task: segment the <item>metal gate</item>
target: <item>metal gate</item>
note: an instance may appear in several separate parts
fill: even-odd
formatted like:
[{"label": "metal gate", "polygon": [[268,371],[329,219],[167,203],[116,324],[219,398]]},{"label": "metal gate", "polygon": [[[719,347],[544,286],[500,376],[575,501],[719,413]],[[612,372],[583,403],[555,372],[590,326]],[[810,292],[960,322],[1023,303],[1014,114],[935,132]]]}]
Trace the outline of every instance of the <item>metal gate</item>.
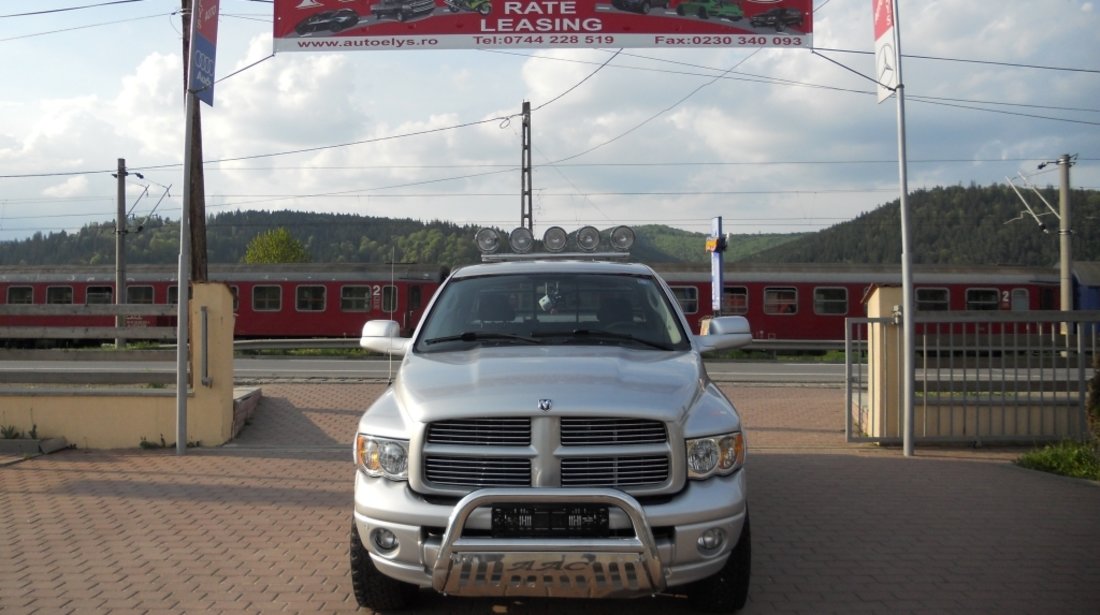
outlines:
[{"label": "metal gate", "polygon": [[[1086,438],[1088,434],[1087,396],[1097,349],[1100,312],[1061,312],[1057,311],[989,312],[917,312],[914,321],[914,440],[919,443],[1026,443]],[[850,318],[846,320],[846,435],[848,442],[901,443],[904,406],[902,328],[895,318]]]}]

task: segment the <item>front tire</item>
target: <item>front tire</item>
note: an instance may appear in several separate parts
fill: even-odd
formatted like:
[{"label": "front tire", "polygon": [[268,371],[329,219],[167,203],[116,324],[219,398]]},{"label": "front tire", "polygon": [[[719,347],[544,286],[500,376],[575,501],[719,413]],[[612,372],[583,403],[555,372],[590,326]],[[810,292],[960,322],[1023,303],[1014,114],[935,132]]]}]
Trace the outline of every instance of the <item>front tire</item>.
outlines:
[{"label": "front tire", "polygon": [[751,536],[749,519],[747,515],[737,544],[721,570],[714,575],[691,584],[686,589],[689,601],[693,608],[699,611],[717,613],[722,612],[726,613],[739,610],[745,606],[748,594],[751,570]]},{"label": "front tire", "polygon": [[350,549],[349,554],[353,592],[359,606],[374,611],[397,611],[405,608],[414,602],[418,591],[416,586],[393,579],[384,575],[374,566],[369,553],[362,542],[354,521],[350,533]]}]

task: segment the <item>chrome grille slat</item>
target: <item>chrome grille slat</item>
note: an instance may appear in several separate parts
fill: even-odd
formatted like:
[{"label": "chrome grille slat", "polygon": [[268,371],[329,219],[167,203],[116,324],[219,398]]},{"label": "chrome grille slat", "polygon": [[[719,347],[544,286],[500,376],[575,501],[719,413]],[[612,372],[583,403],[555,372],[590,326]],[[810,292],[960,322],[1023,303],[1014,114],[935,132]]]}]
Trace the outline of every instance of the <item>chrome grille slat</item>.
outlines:
[{"label": "chrome grille slat", "polygon": [[612,445],[623,445],[663,443],[667,441],[667,433],[664,424],[658,421],[635,419],[603,418],[563,418],[561,422],[561,441],[563,446]]},{"label": "chrome grille slat", "polygon": [[638,457],[613,457],[609,458],[597,457],[571,458],[563,459],[561,467],[561,480],[563,486],[620,487],[663,483],[669,476],[669,459],[664,456],[640,456]]},{"label": "chrome grille slat", "polygon": [[530,460],[525,458],[491,458],[479,457],[473,458],[430,456],[425,459],[425,477],[433,483],[445,485],[479,487],[496,486],[530,486]]},{"label": "chrome grille slat", "polygon": [[525,446],[530,443],[531,431],[530,419],[525,418],[486,418],[482,419],[465,419],[441,421],[430,424],[427,435],[427,442],[433,444],[444,444],[496,446]]}]

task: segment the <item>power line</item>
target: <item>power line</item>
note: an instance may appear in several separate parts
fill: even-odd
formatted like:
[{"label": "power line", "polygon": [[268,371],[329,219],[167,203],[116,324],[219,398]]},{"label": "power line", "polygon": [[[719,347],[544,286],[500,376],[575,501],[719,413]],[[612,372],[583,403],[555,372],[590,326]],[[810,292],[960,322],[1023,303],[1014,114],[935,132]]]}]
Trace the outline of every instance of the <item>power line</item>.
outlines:
[{"label": "power line", "polygon": [[146,0],[111,0],[94,4],[43,10],[30,12],[4,15],[0,15],[0,19],[7,18],[33,16],[81,10],[137,2],[142,2]]},{"label": "power line", "polygon": [[[910,54],[902,54],[902,58],[907,58],[939,61],[993,65],[1006,67],[1042,70],[1100,74],[1100,69],[1093,69],[1030,64],[1011,62],[956,58],[952,58]],[[865,55],[873,55],[874,51],[828,48],[817,47],[815,51],[827,51],[837,53],[841,53]]]}]

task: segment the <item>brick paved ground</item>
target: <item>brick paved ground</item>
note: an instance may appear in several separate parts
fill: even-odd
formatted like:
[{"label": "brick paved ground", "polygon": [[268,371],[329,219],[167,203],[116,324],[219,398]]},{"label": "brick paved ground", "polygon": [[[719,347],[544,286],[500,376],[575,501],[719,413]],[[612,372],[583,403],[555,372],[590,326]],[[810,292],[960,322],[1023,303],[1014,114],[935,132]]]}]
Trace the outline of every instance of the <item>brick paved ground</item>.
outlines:
[{"label": "brick paved ground", "polygon": [[[377,384],[264,385],[264,398],[254,419],[237,441],[222,448],[193,450],[181,458],[172,451],[66,451],[0,467],[0,613],[355,613],[347,572],[347,531],[350,523],[352,467],[350,441],[359,412],[383,389]],[[749,435],[754,568],[748,613],[1098,613],[1100,601],[1100,485],[1018,469],[1005,461],[1018,451],[919,448],[917,458],[903,458],[898,451],[844,444],[841,389],[726,387],[743,412]],[[607,615],[629,609],[640,615],[690,612],[674,595],[637,601],[459,600],[425,594],[415,613],[553,614],[568,608]]]}]

